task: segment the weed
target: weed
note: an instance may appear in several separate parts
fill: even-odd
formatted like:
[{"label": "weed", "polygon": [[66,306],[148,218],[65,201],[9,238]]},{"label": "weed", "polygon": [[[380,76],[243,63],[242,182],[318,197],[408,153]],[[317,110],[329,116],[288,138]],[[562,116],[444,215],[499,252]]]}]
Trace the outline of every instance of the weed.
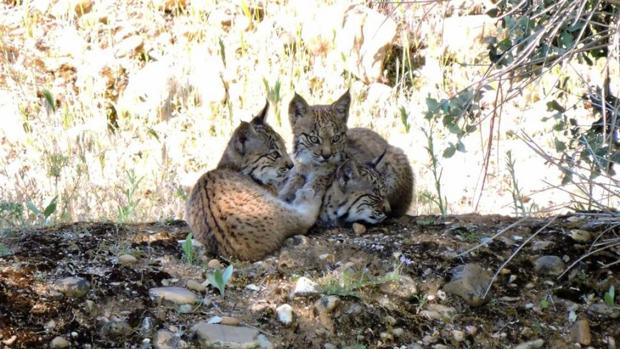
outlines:
[{"label": "weed", "polygon": [[416,314],[419,314],[421,310],[423,310],[428,302],[428,299],[426,294],[422,295],[417,295],[413,296],[413,299],[417,301],[416,310]]},{"label": "weed", "polygon": [[138,178],[133,170],[126,171],[129,186],[123,191],[124,197],[125,195],[126,204],[118,208],[118,212],[117,216],[119,222],[124,223],[128,221],[134,217],[139,200],[135,198],[136,192],[140,184],[144,177]]},{"label": "weed", "polygon": [[366,349],[367,347],[365,345],[361,344],[354,344],[354,345],[343,347],[343,349]]},{"label": "weed", "polygon": [[540,300],[539,304],[540,308],[543,311],[550,307],[550,302],[546,299],[548,298],[544,298]]},{"label": "weed", "polygon": [[428,198],[435,203],[439,209],[442,216],[446,216],[448,208],[447,203],[447,197],[442,194],[441,185],[441,179],[443,172],[443,168],[438,168],[440,167],[438,157],[435,152],[433,139],[434,135],[433,128],[432,123],[428,130],[422,128],[422,131],[427,139],[427,145],[425,148],[429,156],[430,160],[431,169],[433,176],[436,193],[436,196]]},{"label": "weed", "polygon": [[531,205],[529,209],[526,209],[523,196],[516,177],[515,167],[516,161],[512,157],[511,150],[506,153],[507,158],[506,163],[506,167],[511,177],[511,191],[513,202],[513,207],[515,216],[529,216],[534,206],[535,205]]},{"label": "weed", "polygon": [[21,225],[24,223],[24,212],[23,205],[18,203],[11,202],[5,201],[0,201],[0,226],[6,226],[13,227]]},{"label": "weed", "polygon": [[401,265],[399,265],[391,272],[379,277],[368,276],[365,272],[359,273],[350,270],[346,270],[340,273],[339,277],[328,276],[319,281],[321,293],[328,295],[334,295],[344,297],[351,297],[360,298],[359,292],[362,288],[377,286],[388,282],[400,280],[400,271]]},{"label": "weed", "polygon": [[187,263],[192,264],[194,264],[195,260],[195,258],[193,246],[192,241],[193,243],[193,234],[190,232],[186,237],[186,238],[182,245],[183,257]]},{"label": "weed", "polygon": [[400,106],[399,110],[401,122],[405,128],[405,132],[408,133],[409,133],[411,125],[410,124],[408,120],[409,120],[409,116],[405,107],[401,106]]},{"label": "weed", "polygon": [[224,296],[226,286],[232,275],[234,270],[232,264],[231,264],[223,270],[217,270],[207,275],[207,278],[210,284],[215,287],[219,290],[221,296]]},{"label": "weed", "polygon": [[50,223],[50,217],[56,212],[57,206],[57,202],[58,196],[55,196],[47,205],[43,210],[39,209],[31,200],[26,203],[26,207],[33,213],[35,217],[35,221],[39,222],[39,221],[46,225]]},{"label": "weed", "polygon": [[615,290],[614,286],[610,286],[608,290],[604,295],[603,299],[606,304],[611,307],[615,305]]},{"label": "weed", "polygon": [[279,126],[281,126],[281,114],[280,107],[281,97],[280,93],[281,83],[279,79],[275,82],[274,87],[270,87],[269,82],[263,77],[263,82],[266,94],[268,99],[274,106],[276,120]]},{"label": "weed", "polygon": [[7,256],[12,254],[11,250],[5,244],[1,243],[0,244],[0,257],[2,257]]}]

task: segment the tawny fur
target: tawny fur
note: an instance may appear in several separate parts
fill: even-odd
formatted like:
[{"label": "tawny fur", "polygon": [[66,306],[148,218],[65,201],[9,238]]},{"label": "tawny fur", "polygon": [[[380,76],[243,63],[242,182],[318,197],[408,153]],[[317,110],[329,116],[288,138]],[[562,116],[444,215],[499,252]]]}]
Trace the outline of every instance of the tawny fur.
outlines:
[{"label": "tawny fur", "polygon": [[277,250],[285,239],[293,235],[306,233],[317,219],[324,191],[327,184],[326,176],[312,176],[291,204],[277,198],[272,188],[278,188],[292,165],[281,137],[264,122],[267,105],[262,112],[249,123],[243,121],[231,138],[217,168],[204,174],[193,187],[186,208],[186,219],[196,239],[205,245],[209,253],[251,261],[258,260]]}]

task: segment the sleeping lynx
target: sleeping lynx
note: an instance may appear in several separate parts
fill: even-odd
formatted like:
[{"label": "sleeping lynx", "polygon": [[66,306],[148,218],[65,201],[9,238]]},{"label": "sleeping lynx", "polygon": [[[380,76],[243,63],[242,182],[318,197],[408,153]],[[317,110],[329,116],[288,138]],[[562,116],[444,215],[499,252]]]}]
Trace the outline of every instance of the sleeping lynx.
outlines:
[{"label": "sleeping lynx", "polygon": [[204,174],[193,187],[186,209],[186,218],[195,238],[206,246],[209,252],[251,261],[260,259],[278,249],[285,239],[293,235],[305,233],[316,221],[327,182],[327,177],[318,173],[309,177],[307,183],[300,189],[294,202],[288,203],[277,198],[268,186],[279,187],[292,165],[282,139],[265,121],[268,105],[250,122],[242,122],[234,132],[220,161],[217,168]]},{"label": "sleeping lynx", "polygon": [[[332,170],[346,159],[355,160],[357,168],[375,164],[365,173],[377,173],[376,177],[381,177],[382,181],[365,181],[368,183],[381,183],[384,188],[380,190],[366,185],[364,195],[375,195],[380,192],[387,200],[387,204],[376,198],[368,202],[357,200],[356,194],[352,197],[354,205],[349,208],[353,211],[364,211],[359,208],[360,203],[366,206],[370,203],[381,203],[381,207],[377,204],[372,211],[381,211],[395,217],[405,215],[412,200],[413,186],[413,174],[406,156],[399,148],[390,145],[379,135],[372,130],[361,128],[347,129],[347,121],[351,98],[348,91],[331,105],[310,105],[296,93],[289,106],[289,118],[294,134],[294,156],[296,163],[295,171],[280,194],[284,198],[289,200],[293,197],[294,189],[302,186],[305,173],[310,173],[317,168],[324,168]],[[334,224],[342,223],[342,217],[348,217],[347,222],[355,221],[353,217],[369,222],[374,221],[369,214],[352,215],[351,213],[342,213]],[[325,209],[329,206],[324,203],[321,218],[322,222],[328,217],[333,220],[333,214],[326,214]]]}]

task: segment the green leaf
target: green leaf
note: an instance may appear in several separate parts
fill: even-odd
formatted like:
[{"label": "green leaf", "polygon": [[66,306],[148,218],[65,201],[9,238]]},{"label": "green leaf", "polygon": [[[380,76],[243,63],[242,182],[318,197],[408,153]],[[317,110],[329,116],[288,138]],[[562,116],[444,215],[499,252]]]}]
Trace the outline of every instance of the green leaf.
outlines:
[{"label": "green leaf", "polygon": [[232,264],[230,264],[224,271],[222,276],[224,285],[226,285],[231,277],[234,269]]},{"label": "green leaf", "polygon": [[55,100],[52,94],[49,90],[46,89],[42,91],[42,93],[46,101],[51,108],[53,112],[56,112],[56,105]]},{"label": "green leaf", "polygon": [[499,12],[497,8],[492,8],[486,12],[487,15],[492,18],[496,18]]},{"label": "green leaf", "polygon": [[57,202],[58,196],[57,196],[53,198],[44,210],[43,212],[43,216],[47,219],[50,216],[56,211],[57,207]]},{"label": "green leaf", "polygon": [[453,144],[451,144],[444,150],[443,155],[444,158],[449,158],[453,156],[455,154],[456,148]]},{"label": "green leaf", "polygon": [[566,111],[564,107],[562,107],[556,100],[552,100],[554,101],[551,101],[546,104],[547,106],[547,110],[550,111],[554,110],[560,112],[560,113],[564,113]]},{"label": "green leaf", "polygon": [[459,140],[456,145],[456,150],[458,150],[460,152],[464,152],[466,151],[465,148],[464,144]]},{"label": "green leaf", "polygon": [[616,151],[610,158],[611,161],[615,163],[620,163],[620,151]]},{"label": "green leaf", "polygon": [[220,54],[222,61],[223,65],[226,66],[226,58],[225,47],[222,38],[220,37],[218,41],[219,44]]},{"label": "green leaf", "polygon": [[562,152],[566,150],[567,148],[566,144],[565,143],[561,141],[556,138],[554,141],[555,148],[557,152]]},{"label": "green leaf", "polygon": [[615,304],[615,290],[614,286],[610,286],[608,290],[604,295],[604,302],[609,306],[614,306]]},{"label": "green leaf", "polygon": [[242,11],[247,18],[251,20],[252,20],[252,15],[248,5],[246,1],[245,0],[241,0],[240,6],[241,4]]},{"label": "green leaf", "polygon": [[41,211],[36,207],[32,201],[28,201],[26,204],[27,208],[36,215],[41,215]]}]

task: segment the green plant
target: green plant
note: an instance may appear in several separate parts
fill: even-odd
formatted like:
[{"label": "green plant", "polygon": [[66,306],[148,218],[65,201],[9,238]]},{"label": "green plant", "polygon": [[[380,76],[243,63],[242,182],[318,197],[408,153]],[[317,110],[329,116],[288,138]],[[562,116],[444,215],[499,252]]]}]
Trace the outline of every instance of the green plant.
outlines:
[{"label": "green plant", "polygon": [[364,288],[380,285],[388,282],[400,280],[400,272],[401,266],[400,264],[393,269],[393,271],[378,277],[370,276],[364,272],[360,273],[357,273],[348,269],[342,272],[336,277],[331,275],[324,278],[319,282],[321,293],[328,295],[335,295],[343,297],[351,297],[360,298],[359,291]]},{"label": "green plant", "polygon": [[550,303],[546,297],[542,299],[541,299],[539,303],[540,309],[544,311],[545,310],[550,307]]},{"label": "green plant", "polygon": [[402,123],[405,128],[405,132],[408,133],[409,133],[411,125],[410,124],[408,120],[409,118],[409,116],[406,109],[402,106],[400,106],[399,109],[400,119]]},{"label": "green plant", "polygon": [[611,307],[615,305],[615,290],[614,286],[610,286],[608,290],[604,295],[603,299],[606,304]]},{"label": "green plant", "polygon": [[57,206],[57,202],[58,196],[55,196],[47,205],[43,210],[37,208],[35,204],[31,201],[28,201],[25,206],[34,214],[36,222],[42,220],[42,224],[46,225],[50,223],[50,217],[56,212]]},{"label": "green plant", "polygon": [[144,177],[138,178],[133,170],[130,170],[125,172],[128,179],[128,186],[123,192],[125,197],[126,203],[120,207],[118,209],[117,217],[119,222],[124,223],[128,221],[134,217],[139,200],[135,198],[136,191],[138,190],[139,186],[142,181]]},{"label": "green plant", "polygon": [[281,83],[279,79],[275,82],[274,87],[270,87],[269,82],[263,77],[263,82],[265,91],[267,95],[268,100],[274,105],[274,109],[277,123],[281,126],[281,113],[280,109],[281,95],[280,96]]},{"label": "green plant", "polygon": [[366,349],[367,347],[365,345],[361,344],[355,344],[353,345],[344,347],[343,349]]},{"label": "green plant", "polygon": [[192,264],[195,262],[195,258],[193,246],[193,235],[190,231],[186,237],[186,238],[182,245],[183,257],[187,263]]},{"label": "green plant", "polygon": [[224,296],[225,289],[233,273],[234,269],[232,264],[231,264],[223,270],[217,270],[207,275],[207,278],[210,284],[215,287],[219,290],[221,296]]},{"label": "green plant", "polygon": [[[442,216],[446,216],[448,208],[447,203],[447,197],[442,194],[441,185],[441,179],[443,172],[443,168],[440,169],[438,158],[435,152],[434,145],[433,136],[434,138],[433,129],[433,125],[431,124],[428,131],[426,129],[422,129],[427,139],[427,145],[425,148],[429,156],[430,160],[431,170],[433,175],[435,188],[436,192],[436,196],[429,197],[429,199],[435,203],[439,209]],[[445,151],[444,154],[445,157]]]},{"label": "green plant", "polygon": [[507,158],[506,163],[507,169],[511,177],[511,191],[513,202],[513,208],[516,216],[527,216],[529,212],[526,209],[523,201],[523,197],[521,193],[521,188],[520,188],[516,177],[515,166],[516,162],[512,157],[511,150],[506,153]]},{"label": "green plant", "polygon": [[10,202],[6,201],[0,201],[0,226],[4,226],[13,227],[21,225],[24,223],[24,212],[23,205],[19,203]]},{"label": "green plant", "polygon": [[11,250],[5,244],[1,243],[0,244],[0,257],[2,257],[7,256],[12,254]]}]

